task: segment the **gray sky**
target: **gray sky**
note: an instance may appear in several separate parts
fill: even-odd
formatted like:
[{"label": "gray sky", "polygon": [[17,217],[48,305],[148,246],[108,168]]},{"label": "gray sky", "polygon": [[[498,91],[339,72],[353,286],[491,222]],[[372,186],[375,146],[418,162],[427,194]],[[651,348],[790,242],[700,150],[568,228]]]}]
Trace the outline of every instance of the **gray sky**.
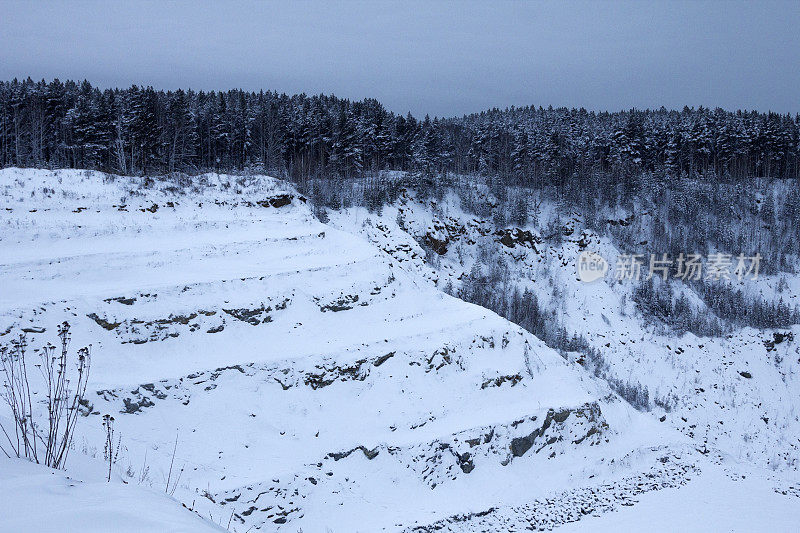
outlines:
[{"label": "gray sky", "polygon": [[685,105],[800,112],[800,1],[770,2],[666,2],[508,3],[324,2],[271,3],[267,2],[20,2],[0,0],[0,78],[87,79],[102,87],[142,84],[162,88],[277,90],[283,92],[326,93],[356,99],[374,96],[395,112],[447,116],[513,105],[567,106],[603,110]]}]

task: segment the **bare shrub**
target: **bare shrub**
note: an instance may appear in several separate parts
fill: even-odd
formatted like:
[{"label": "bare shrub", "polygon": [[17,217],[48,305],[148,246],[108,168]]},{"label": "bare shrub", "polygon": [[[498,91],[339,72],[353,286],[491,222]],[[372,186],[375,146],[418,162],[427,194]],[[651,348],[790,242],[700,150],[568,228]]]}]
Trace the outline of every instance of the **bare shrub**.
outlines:
[{"label": "bare shrub", "polygon": [[[23,333],[8,346],[0,347],[0,369],[4,377],[2,398],[10,407],[13,420],[13,430],[9,430],[0,423],[0,428],[6,439],[8,446],[0,446],[0,450],[8,457],[14,456],[23,458],[55,468],[63,468],[71,447],[80,405],[85,395],[90,365],[90,352],[88,347],[78,349],[76,356],[77,375],[71,379],[68,367],[68,348],[70,340],[70,324],[64,321],[58,328],[58,336],[60,340],[60,350],[49,343],[39,351],[40,363],[34,365],[39,369],[46,394],[43,401],[34,403],[36,392],[32,387],[28,372],[28,363],[26,359],[28,343]],[[44,403],[46,408],[46,421],[41,423],[33,407],[39,403]]]},{"label": "bare shrub", "polygon": [[121,443],[121,436],[118,437],[117,441],[116,450],[114,444],[115,429],[114,426],[115,418],[109,414],[103,415],[103,427],[106,433],[106,437],[104,445],[104,461],[108,464],[107,481],[111,482],[112,468],[118,459]]}]

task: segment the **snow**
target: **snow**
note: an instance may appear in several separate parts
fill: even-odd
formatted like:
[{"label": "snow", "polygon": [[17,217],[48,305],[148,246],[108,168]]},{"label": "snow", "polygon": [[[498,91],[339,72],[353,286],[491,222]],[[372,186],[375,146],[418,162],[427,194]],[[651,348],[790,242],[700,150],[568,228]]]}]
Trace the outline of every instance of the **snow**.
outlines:
[{"label": "snow", "polygon": [[[688,511],[697,510],[692,491],[746,489],[780,515],[763,523],[780,529],[797,496],[775,492],[777,486],[794,487],[794,472],[754,470],[745,483],[730,480],[749,456],[768,454],[767,441],[783,443],[795,435],[794,403],[766,400],[797,393],[796,372],[781,374],[754,353],[765,333],[746,330],[729,339],[664,338],[653,334],[620,309],[622,288],[604,283],[580,284],[570,261],[578,249],[574,241],[540,251],[509,249],[517,275],[549,302],[556,286],[567,295],[561,318],[605,350],[615,372],[639,379],[660,395],[675,390],[680,405],[664,419],[634,409],[578,364],[567,362],[537,338],[487,310],[444,294],[440,288],[471,268],[478,246],[459,241],[437,265],[429,265],[417,240],[428,231],[444,237],[447,224],[461,227],[478,242],[494,229],[459,210],[455,200],[436,212],[406,196],[379,216],[355,208],[331,214],[330,225],[317,221],[303,197],[285,183],[266,176],[203,175],[186,185],[164,177],[146,186],[143,179],[69,170],[7,169],[0,171],[0,212],[4,212],[0,237],[0,344],[24,328],[45,328],[28,336],[33,347],[52,341],[57,323],[71,321],[74,348],[93,344],[87,411],[80,418],[73,457],[78,472],[54,473],[15,460],[1,463],[2,493],[20,494],[11,514],[24,528],[37,509],[51,507],[76,524],[113,524],[143,531],[155,524],[181,531],[231,520],[231,531],[358,531],[401,530],[443,522],[452,530],[475,530],[484,519],[495,530],[514,528],[544,514],[535,501],[554,497],[566,507],[546,515],[557,525],[569,521],[572,500],[594,498],[619,511],[575,523],[578,528],[636,513],[639,520],[656,501]],[[697,384],[709,392],[704,402],[720,402],[724,431],[709,417],[708,445],[721,447],[723,460],[710,461],[682,418],[711,412],[707,403],[692,409]],[[111,484],[93,472],[102,457],[101,415],[114,414],[122,448]],[[175,464],[181,473],[174,496],[196,515],[162,493],[177,437]],[[756,379],[745,383],[737,372],[746,361]],[[616,253],[608,241],[591,241],[604,255]],[[484,518],[451,518],[498,508]],[[777,347],[788,362],[794,343]],[[665,356],[680,345],[690,357]],[[59,526],[39,513],[42,529]],[[280,197],[291,199],[277,208],[265,201]],[[396,224],[401,207],[407,221],[405,230]],[[737,410],[732,402],[740,398],[747,406]]]},{"label": "snow", "polygon": [[789,499],[775,492],[760,479],[751,477],[734,480],[717,470],[709,470],[679,489],[672,488],[643,494],[635,505],[622,507],[617,511],[563,526],[559,531],[566,533],[579,531],[610,532],[646,530],[655,532],[760,531],[792,532],[797,530],[797,525],[800,520],[800,506],[795,499]]},{"label": "snow", "polygon": [[[2,458],[0,464],[0,531],[9,533],[28,531],[61,533],[65,531],[100,532],[114,531],[135,533],[154,532],[205,532],[226,531],[222,528],[181,507],[180,503],[164,494],[151,489],[114,482],[108,483],[99,472],[93,472],[90,480],[76,478],[71,470],[68,474],[18,459]],[[80,458],[73,458],[72,464],[82,462]]]},{"label": "snow", "polygon": [[[355,208],[331,214],[332,225],[359,233],[400,261],[406,270],[419,272],[442,288],[449,282],[458,288],[460,276],[469,273],[482,247],[493,247],[500,257],[505,257],[511,283],[532,290],[544,305],[555,310],[568,331],[581,335],[604,356],[609,376],[648,388],[655,416],[666,416],[665,422],[698,441],[699,446],[713,446],[746,462],[757,462],[771,470],[788,468],[794,472],[800,465],[800,404],[800,342],[789,339],[769,348],[775,333],[790,334],[799,340],[800,325],[787,330],[763,331],[745,327],[721,338],[699,338],[688,332],[680,337],[656,330],[645,323],[631,300],[633,282],[615,282],[612,271],[619,253],[610,240],[585,229],[579,213],[575,213],[562,224],[569,235],[559,245],[543,241],[536,226],[525,227],[542,241],[535,248],[519,245],[509,248],[497,242],[493,221],[479,219],[460,210],[458,197],[451,192],[441,200],[418,201],[413,191],[406,191],[395,205],[385,208],[380,216]],[[584,249],[600,254],[613,268],[602,281],[583,283],[576,276],[575,262]],[[763,277],[742,282],[745,292],[796,301],[797,277],[790,276],[781,295],[772,289],[779,279]],[[450,242],[447,253],[437,259],[438,267],[426,262],[420,247],[397,248],[394,243],[422,240],[425,234],[436,233]],[[670,413],[653,404],[655,399],[673,404]],[[555,213],[556,207],[545,203],[541,208],[544,213]],[[740,372],[749,372],[756,379],[746,379]],[[403,219],[404,228],[398,227],[397,218]]]}]

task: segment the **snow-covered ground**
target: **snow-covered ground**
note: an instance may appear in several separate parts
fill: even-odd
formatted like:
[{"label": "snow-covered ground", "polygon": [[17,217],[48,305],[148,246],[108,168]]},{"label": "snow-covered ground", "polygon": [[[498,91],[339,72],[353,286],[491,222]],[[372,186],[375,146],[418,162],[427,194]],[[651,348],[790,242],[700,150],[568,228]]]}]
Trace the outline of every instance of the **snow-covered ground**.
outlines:
[{"label": "snow-covered ground", "polygon": [[677,531],[688,532],[731,531],[796,531],[800,513],[800,506],[795,498],[781,497],[770,490],[770,486],[757,477],[745,477],[733,479],[719,470],[708,469],[705,473],[679,489],[672,488],[640,495],[635,505],[619,507],[618,512],[588,518],[583,522],[566,525],[561,532],[592,531],[601,532],[638,531],[645,530],[659,532]]},{"label": "snow-covered ground", "polygon": [[76,531],[101,533],[110,531],[136,533],[153,532],[217,532],[226,530],[184,509],[179,502],[159,491],[130,484],[123,484],[118,478],[108,483],[102,464],[76,453],[72,458],[69,472],[56,471],[21,459],[0,458],[0,532],[53,532]]},{"label": "snow-covered ground", "polygon": [[[327,226],[314,218],[305,198],[281,181],[270,178],[205,175],[184,181],[108,176],[93,171],[0,170],[0,344],[26,328],[33,347],[55,341],[55,325],[67,319],[72,326],[72,347],[93,344],[88,403],[79,421],[74,463],[102,460],[102,414],[115,415],[121,450],[107,494],[112,515],[124,498],[159,510],[151,518],[171,531],[224,525],[233,531],[523,530],[529,526],[549,528],[578,520],[577,527],[611,527],[646,518],[654,505],[685,513],[698,512],[697,492],[735,490],[749,493],[777,514],[761,517],[763,525],[781,531],[800,503],[793,470],[763,471],[741,463],[751,458],[725,444],[747,442],[744,451],[767,454],[762,440],[783,437],[790,451],[797,389],[794,373],[757,380],[769,369],[750,355],[753,380],[729,390],[739,364],[720,366],[737,344],[715,345],[709,362],[670,363],[661,347],[636,370],[632,350],[614,350],[613,364],[652,381],[651,392],[675,391],[681,403],[665,419],[636,411],[578,364],[566,361],[535,337],[489,311],[442,293],[442,282],[470,269],[452,256],[434,269],[415,240],[438,224],[426,207],[405,197],[407,228],[397,226],[397,207],[388,207],[380,218],[355,209],[335,214]],[[657,347],[662,340],[632,326],[615,304],[615,288],[591,294],[569,273],[530,277],[543,296],[556,283],[577,293],[563,315],[625,347],[623,334]],[[9,508],[0,518],[0,530],[17,530],[38,499],[60,509],[75,491],[74,520],[84,520],[80,505],[104,491],[93,481],[54,496],[42,468],[13,462],[0,462],[2,491],[20,494],[27,503]],[[706,396],[712,401],[744,399],[749,406],[737,412],[729,402],[721,410],[727,434],[714,426],[704,450],[689,428],[693,411],[711,428],[710,407],[704,404],[692,411],[688,384],[716,377],[728,392]],[[176,499],[208,521],[204,523],[163,494],[175,447]],[[535,273],[539,251],[511,246],[517,264]],[[737,500],[717,497],[703,521],[737,511]],[[752,429],[755,441],[744,441],[736,413],[746,413],[739,423],[747,427],[764,411],[771,422]],[[461,213],[452,219],[478,239],[492,233]],[[794,400],[754,406],[764,396],[795,393]],[[569,262],[566,249],[544,251],[551,256]],[[684,352],[710,340],[682,341]],[[56,484],[68,483],[61,473],[47,473]],[[732,528],[747,529],[748,521],[730,522]],[[772,394],[759,387],[784,387]]]}]

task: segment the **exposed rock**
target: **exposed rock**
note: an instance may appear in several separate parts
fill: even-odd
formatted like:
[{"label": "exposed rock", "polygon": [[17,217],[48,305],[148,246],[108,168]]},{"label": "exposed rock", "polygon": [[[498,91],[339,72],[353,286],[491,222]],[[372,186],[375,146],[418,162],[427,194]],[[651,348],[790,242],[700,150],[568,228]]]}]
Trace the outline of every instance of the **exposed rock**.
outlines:
[{"label": "exposed rock", "polygon": [[307,373],[304,378],[304,383],[313,389],[317,389],[325,387],[331,384],[335,381],[354,381],[352,380],[363,381],[369,372],[362,368],[368,360],[362,359],[351,365],[346,366],[332,365],[321,368],[322,372],[318,373]]},{"label": "exposed rock", "polygon": [[499,376],[495,378],[486,380],[481,384],[481,389],[485,389],[488,387],[498,387],[507,382],[511,384],[512,387],[519,383],[522,379],[522,375],[518,374],[508,375]]},{"label": "exposed rock", "polygon": [[263,315],[272,310],[269,308],[265,308],[263,305],[253,309],[243,308],[223,309],[224,312],[233,317],[239,320],[255,326],[264,323],[272,321],[268,314],[264,319]]},{"label": "exposed rock", "polygon": [[110,298],[103,300],[108,303],[109,303],[113,301],[126,305],[132,305],[136,302],[136,298],[134,297],[127,298],[125,297],[116,297],[114,298]]},{"label": "exposed rock", "polygon": [[608,426],[604,421],[598,404],[592,402],[577,409],[549,410],[540,428],[523,437],[514,438],[510,444],[511,455],[515,457],[521,457],[536,445],[535,454],[547,446],[563,439],[564,432],[562,427],[565,421],[571,416],[578,418],[583,418],[589,423],[589,427],[584,435],[578,437],[571,442],[579,444],[591,436],[598,434]]},{"label": "exposed rock", "polygon": [[371,450],[367,448],[363,445],[360,445],[352,449],[344,452],[333,452],[326,455],[331,458],[335,461],[338,461],[349,456],[354,452],[358,450],[362,452],[366,458],[370,460],[375,458],[379,453],[379,448],[377,447]]},{"label": "exposed rock", "polygon": [[356,293],[355,295],[345,295],[338,298],[329,304],[319,306],[322,312],[330,311],[335,312],[353,309],[353,304],[359,301],[359,297]]},{"label": "exposed rock", "polygon": [[538,253],[536,246],[541,240],[531,232],[527,230],[523,230],[518,228],[512,229],[504,229],[496,231],[497,241],[509,248],[513,248],[518,245],[530,248]]},{"label": "exposed rock", "polygon": [[113,330],[120,326],[121,322],[111,322],[105,319],[100,317],[95,313],[91,313],[86,316],[96,322],[100,326],[109,331]]},{"label": "exposed rock", "polygon": [[276,195],[263,200],[258,201],[257,204],[262,207],[270,207],[279,208],[291,204],[293,196],[288,194],[279,194],[281,195]]},{"label": "exposed rock", "polygon": [[130,414],[141,412],[142,408],[152,407],[154,404],[148,397],[144,396],[137,403],[129,398],[125,398],[123,401],[124,405],[124,409],[119,412]]},{"label": "exposed rock", "polygon": [[790,342],[794,340],[793,332],[789,331],[784,333],[782,332],[773,332],[773,340],[765,340],[764,344],[768,352],[772,351],[775,347],[777,345],[787,340]]},{"label": "exposed rock", "polygon": [[373,366],[378,367],[380,366],[390,358],[394,356],[396,352],[389,352],[389,353],[374,360],[373,365]]},{"label": "exposed rock", "polygon": [[424,237],[423,242],[435,252],[439,255],[443,255],[447,252],[449,241],[450,240],[446,238],[443,240],[438,239],[429,232]]}]

